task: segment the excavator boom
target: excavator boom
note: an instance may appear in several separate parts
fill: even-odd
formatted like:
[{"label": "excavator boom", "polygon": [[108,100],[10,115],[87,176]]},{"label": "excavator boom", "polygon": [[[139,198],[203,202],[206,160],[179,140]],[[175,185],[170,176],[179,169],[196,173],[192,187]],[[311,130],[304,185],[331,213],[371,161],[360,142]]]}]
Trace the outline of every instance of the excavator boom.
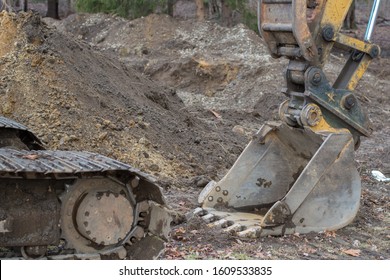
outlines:
[{"label": "excavator boom", "polygon": [[[353,91],[366,70],[371,60],[379,56],[380,50],[378,46],[370,42],[371,35],[380,1],[374,1],[371,17],[364,40],[353,38],[339,32],[353,0],[258,0],[258,16],[259,30],[273,58],[286,57],[289,61],[285,76],[286,86],[281,92],[289,98],[281,104],[279,109],[280,123],[265,123],[253,138],[231,169],[219,182],[210,182],[200,194],[199,203],[203,206],[194,211],[212,225],[221,227],[228,231],[233,231],[241,236],[252,237],[336,230],[349,224],[358,212],[361,192],[361,181],[354,162],[354,150],[359,146],[360,136],[369,136],[371,132],[370,122]],[[350,56],[332,85],[323,70],[331,52],[336,45],[350,50]]]}]

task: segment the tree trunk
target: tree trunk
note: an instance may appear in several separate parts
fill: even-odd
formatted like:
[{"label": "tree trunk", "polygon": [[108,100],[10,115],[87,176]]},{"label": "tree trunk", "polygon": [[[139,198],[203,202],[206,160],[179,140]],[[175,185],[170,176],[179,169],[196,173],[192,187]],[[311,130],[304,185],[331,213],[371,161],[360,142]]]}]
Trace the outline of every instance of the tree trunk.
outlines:
[{"label": "tree trunk", "polygon": [[58,10],[59,6],[59,0],[48,0],[48,5],[47,12],[46,16],[49,17],[56,19],[59,19],[59,14]]},{"label": "tree trunk", "polygon": [[174,7],[174,3],[175,5],[176,0],[168,0],[167,3],[167,14],[173,17]]},{"label": "tree trunk", "polygon": [[197,8],[197,17],[198,21],[204,21],[205,19],[205,9],[203,0],[195,0]]},{"label": "tree trunk", "polygon": [[208,2],[209,14],[209,18],[212,19],[220,18],[220,9],[218,5],[217,0],[209,0]]},{"label": "tree trunk", "polygon": [[227,26],[232,26],[232,11],[231,9],[226,2],[228,2],[225,0],[220,0],[221,4],[221,15],[223,24]]}]

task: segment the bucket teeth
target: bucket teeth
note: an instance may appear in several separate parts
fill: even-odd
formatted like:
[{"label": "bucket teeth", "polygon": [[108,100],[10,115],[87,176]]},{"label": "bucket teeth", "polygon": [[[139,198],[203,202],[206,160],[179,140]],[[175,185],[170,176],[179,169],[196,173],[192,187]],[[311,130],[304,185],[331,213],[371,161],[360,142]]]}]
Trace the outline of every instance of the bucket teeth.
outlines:
[{"label": "bucket teeth", "polygon": [[258,238],[263,229],[260,227],[261,217],[257,215],[252,214],[248,214],[236,212],[231,212],[215,211],[214,209],[210,209],[196,208],[192,213],[197,216],[202,218],[203,221],[207,223],[210,228],[215,228],[220,229],[224,232],[232,233],[240,237],[247,238]]},{"label": "bucket teeth", "polygon": [[218,218],[218,217],[213,214],[207,214],[203,216],[202,215],[202,219],[207,223],[211,223],[219,219]]},{"label": "bucket teeth", "polygon": [[236,223],[224,229],[225,232],[236,233],[240,232],[246,229],[243,225]]},{"label": "bucket teeth", "polygon": [[[220,226],[243,237],[278,236],[294,233],[308,233],[339,229],[351,223],[358,212],[361,193],[361,182],[359,174],[354,163],[355,136],[350,133],[345,129],[335,129],[324,133],[307,128],[297,129],[284,124],[266,123],[253,138],[224,177],[218,183],[212,182],[205,187],[199,196],[198,201],[207,212],[225,220],[231,221],[235,225],[226,227],[226,221],[213,222],[215,226]],[[212,216],[205,216],[206,222],[212,222]]]},{"label": "bucket teeth", "polygon": [[222,219],[218,220],[211,224],[212,227],[222,228],[226,228],[231,225],[232,225],[232,223],[225,219]]},{"label": "bucket teeth", "polygon": [[193,214],[199,216],[203,216],[207,214],[208,212],[202,208],[198,207],[200,208],[196,208],[193,212]]},{"label": "bucket teeth", "polygon": [[262,227],[253,227],[246,229],[240,232],[237,232],[237,235],[242,238],[249,238],[254,239],[259,237],[262,229],[260,228]]},{"label": "bucket teeth", "polygon": [[227,223],[222,225],[222,228],[227,228],[233,225],[234,223],[234,221],[232,221],[228,220]]}]

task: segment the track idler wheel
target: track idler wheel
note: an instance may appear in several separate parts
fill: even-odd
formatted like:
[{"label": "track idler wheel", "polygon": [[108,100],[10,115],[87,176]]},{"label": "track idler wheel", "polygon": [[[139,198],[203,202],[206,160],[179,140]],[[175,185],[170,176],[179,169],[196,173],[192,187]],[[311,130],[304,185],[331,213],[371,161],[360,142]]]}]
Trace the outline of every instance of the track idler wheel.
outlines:
[{"label": "track idler wheel", "polygon": [[61,198],[62,203],[61,214],[61,223],[62,237],[66,242],[66,248],[73,249],[78,253],[118,253],[120,258],[126,257],[125,245],[143,238],[145,230],[142,226],[146,224],[147,214],[149,206],[147,202],[137,203],[130,189],[125,185],[107,178],[103,179],[79,179],[72,185],[67,187],[67,191]]},{"label": "track idler wheel", "polygon": [[103,192],[93,191],[85,195],[81,201],[76,213],[76,223],[78,227],[78,230],[83,237],[93,241],[96,244],[103,246],[115,245],[118,242],[122,241],[130,230],[134,219],[133,207],[128,199],[123,195],[109,191]]}]

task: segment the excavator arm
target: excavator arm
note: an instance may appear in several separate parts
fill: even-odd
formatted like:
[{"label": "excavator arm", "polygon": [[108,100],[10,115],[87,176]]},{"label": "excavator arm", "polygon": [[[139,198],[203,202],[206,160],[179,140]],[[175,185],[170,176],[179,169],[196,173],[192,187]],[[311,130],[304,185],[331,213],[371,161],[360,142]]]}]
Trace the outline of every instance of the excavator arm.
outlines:
[{"label": "excavator arm", "polygon": [[[201,206],[194,212],[212,225],[236,232],[239,236],[252,237],[336,230],[349,224],[358,213],[361,191],[361,180],[354,163],[354,150],[358,147],[360,136],[369,136],[371,132],[370,122],[353,91],[366,70],[371,60],[377,57],[380,52],[379,47],[370,41],[380,1],[375,1],[364,40],[353,38],[340,32],[345,17],[352,4],[352,0],[259,0],[258,11],[259,30],[273,58],[286,57],[289,61],[285,74],[286,86],[281,92],[289,98],[279,106],[280,123],[270,122],[263,125],[226,175],[218,182],[211,181],[201,193],[198,200]],[[350,50],[350,55],[340,73],[332,84],[323,70],[332,50],[336,45]]]},{"label": "excavator arm", "polygon": [[[301,0],[290,1],[272,0],[261,0],[259,4],[259,29],[273,57],[285,56],[290,60],[286,73],[287,86],[282,92],[288,96],[289,101],[281,105],[280,112],[281,119],[291,126],[300,127],[308,126],[315,131],[333,131],[344,128],[349,130],[358,144],[360,136],[369,136],[371,132],[370,123],[353,92],[357,84],[368,67],[371,60],[379,55],[380,51],[379,46],[369,43],[380,1],[375,1],[369,26],[364,41],[346,35],[340,32],[345,17],[353,1],[349,0],[315,0],[311,1]],[[332,86],[323,71],[333,47],[338,45],[350,50],[350,56]]]}]

